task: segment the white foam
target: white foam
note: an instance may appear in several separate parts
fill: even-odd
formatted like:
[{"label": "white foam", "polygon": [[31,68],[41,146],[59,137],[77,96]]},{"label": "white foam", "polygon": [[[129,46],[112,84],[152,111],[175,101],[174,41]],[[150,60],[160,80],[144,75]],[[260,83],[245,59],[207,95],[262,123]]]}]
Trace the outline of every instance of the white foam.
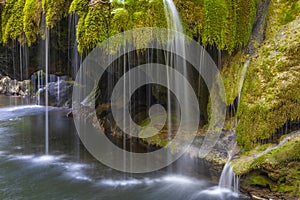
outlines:
[{"label": "white foam", "polygon": [[62,156],[45,155],[44,155],[37,157],[35,157],[31,160],[36,163],[48,163],[53,162],[62,158]]},{"label": "white foam", "polygon": [[103,185],[115,187],[122,186],[130,186],[142,184],[145,183],[141,180],[136,179],[120,180],[106,179],[99,182]]},{"label": "white foam", "polygon": [[240,194],[236,193],[229,189],[220,187],[219,186],[215,186],[210,188],[209,188],[198,193],[199,194],[205,194],[211,196],[219,196],[221,197],[226,194],[227,195],[232,195],[230,196],[238,197],[239,195]]},{"label": "white foam", "polygon": [[32,155],[10,155],[9,158],[11,158],[13,160],[30,160],[34,158],[34,156]]},{"label": "white foam", "polygon": [[198,181],[196,180],[194,180],[188,177],[177,175],[171,175],[163,177],[163,181],[174,183],[185,184],[193,184]]}]

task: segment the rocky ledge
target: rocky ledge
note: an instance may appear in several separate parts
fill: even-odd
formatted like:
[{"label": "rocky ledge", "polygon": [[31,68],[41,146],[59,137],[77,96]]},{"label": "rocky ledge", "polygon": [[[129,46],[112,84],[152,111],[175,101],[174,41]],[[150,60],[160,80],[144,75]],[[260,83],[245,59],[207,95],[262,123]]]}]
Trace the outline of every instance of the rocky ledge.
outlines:
[{"label": "rocky ledge", "polygon": [[30,82],[29,80],[19,81],[12,79],[8,76],[2,76],[0,73],[0,94],[10,95],[25,96],[29,96],[30,94]]}]

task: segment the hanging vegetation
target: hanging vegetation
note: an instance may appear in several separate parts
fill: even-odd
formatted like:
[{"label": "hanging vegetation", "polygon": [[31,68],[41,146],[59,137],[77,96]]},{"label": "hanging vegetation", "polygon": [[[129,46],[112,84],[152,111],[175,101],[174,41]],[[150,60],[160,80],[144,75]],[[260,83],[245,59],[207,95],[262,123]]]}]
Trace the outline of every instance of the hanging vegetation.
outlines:
[{"label": "hanging vegetation", "polygon": [[[7,43],[9,39],[17,39],[21,42],[27,42],[29,46],[35,41],[39,34],[42,35],[41,26],[42,11],[44,13],[47,27],[51,29],[64,17],[68,14],[76,14],[80,17],[77,26],[77,39],[80,52],[88,51],[100,43],[107,38],[118,33],[135,28],[146,27],[167,27],[164,9],[164,5],[162,0],[130,0],[122,1],[116,0],[112,1],[104,0],[100,1],[78,0],[69,1],[61,0],[7,0],[2,11],[2,42]],[[256,10],[257,0],[237,0],[233,1],[225,0],[175,0],[176,5],[180,13],[183,23],[185,33],[191,37],[206,45],[212,45],[222,50],[226,50],[230,53],[237,49],[246,45],[249,39]],[[298,8],[292,5],[290,9],[296,12]],[[286,16],[283,21],[292,19],[292,16]],[[135,42],[142,42],[138,38]],[[144,42],[148,42],[145,37]]]},{"label": "hanging vegetation", "polygon": [[2,42],[7,43],[9,39],[13,39],[14,40],[19,39],[20,43],[21,42],[23,41],[21,37],[23,32],[23,11],[22,13],[25,4],[25,0],[8,0],[5,5],[2,14]]},{"label": "hanging vegetation", "polygon": [[40,27],[42,10],[41,2],[38,0],[26,0],[24,10],[24,17],[23,22],[24,26],[24,30],[26,38],[26,40],[29,46],[36,41],[37,38],[40,31]]},{"label": "hanging vegetation", "polygon": [[67,0],[68,1],[62,0],[42,0],[42,7],[46,17],[46,24],[48,28],[53,28],[57,22],[61,20],[62,18],[63,17],[67,15],[69,7],[70,2]]}]

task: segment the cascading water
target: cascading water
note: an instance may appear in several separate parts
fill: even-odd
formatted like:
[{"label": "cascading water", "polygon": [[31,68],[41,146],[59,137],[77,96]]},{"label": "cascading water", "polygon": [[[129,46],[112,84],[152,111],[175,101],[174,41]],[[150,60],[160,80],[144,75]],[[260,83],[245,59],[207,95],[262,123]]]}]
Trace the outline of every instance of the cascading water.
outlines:
[{"label": "cascading water", "polygon": [[239,191],[239,177],[236,175],[235,174],[232,167],[230,165],[231,157],[229,157],[228,160],[225,165],[222,171],[222,173],[219,182],[219,187],[223,188],[227,188],[232,190],[236,193],[240,192]]},{"label": "cascading water", "polygon": [[59,102],[60,96],[60,78],[58,75],[57,80],[57,99]]},{"label": "cascading water", "polygon": [[[188,78],[187,68],[185,60],[182,60],[177,57],[177,55],[185,55],[185,44],[184,39],[180,36],[176,34],[174,35],[174,31],[179,33],[183,33],[183,30],[179,14],[173,1],[171,0],[164,0],[164,9],[167,22],[168,26],[168,29],[172,30],[168,35],[168,42],[166,56],[165,55],[166,64],[170,67],[174,67],[178,71],[183,74],[184,77]],[[177,91],[178,91],[180,87],[179,85],[184,85],[184,98],[184,102],[181,106],[187,106],[189,103],[189,97],[192,94],[188,94],[187,83],[180,83],[174,79],[174,75],[167,70],[167,77],[169,87],[172,81],[170,80],[175,80],[174,84]],[[168,130],[171,130],[174,123],[171,120],[171,113],[173,105],[171,98],[171,94],[169,90],[167,91],[168,99]],[[189,115],[187,113],[183,113],[182,123],[185,128],[189,125],[185,122],[189,122],[191,120]],[[176,106],[175,111],[175,116],[180,116],[180,108]],[[175,52],[174,54],[169,54],[168,52]],[[171,135],[171,131],[169,131],[169,136]]]},{"label": "cascading water", "polygon": [[240,102],[240,100],[243,86],[246,73],[248,68],[250,64],[250,60],[247,60],[246,63],[245,63],[241,73],[241,76],[239,84],[238,93],[238,101],[237,110]]},{"label": "cascading water", "polygon": [[82,57],[80,53],[79,55],[78,48],[78,43],[76,37],[76,26],[78,22],[79,18],[79,16],[75,14],[71,14],[73,15],[69,15],[69,19],[68,36],[68,46],[70,47],[68,50],[68,56],[69,62],[68,62],[70,66],[68,66],[68,70],[69,74],[73,76],[73,78],[75,78],[80,65],[81,65],[82,61]]},{"label": "cascading water", "polygon": [[46,32],[45,49],[45,110],[46,108],[45,115],[45,154],[48,155],[49,151],[49,116],[48,99],[48,81],[49,57],[49,43],[50,38],[49,33],[50,33],[48,28],[45,29],[47,29]]},{"label": "cascading water", "polygon": [[[236,142],[233,146],[233,147],[229,153],[228,151],[228,159],[222,171],[222,173],[219,182],[219,187],[231,189],[233,189],[234,192],[238,193],[239,189],[239,177],[235,175],[235,174],[232,167],[230,166],[230,162],[232,158],[233,155],[231,155],[234,150],[236,146]],[[242,90],[246,73],[248,68],[250,64],[250,60],[247,60],[242,70],[238,87],[238,97],[237,109],[238,109],[240,101]],[[235,123],[234,132],[237,125],[237,117],[235,117]]]},{"label": "cascading water", "polygon": [[[179,32],[182,33],[182,26],[178,12],[174,3],[172,0],[163,0],[164,5],[164,9],[168,27],[167,28],[173,31]],[[176,36],[178,35],[172,35],[170,30],[171,33],[168,33],[168,43],[167,48],[169,52],[167,52],[165,52],[165,56],[166,64],[170,66],[169,67],[173,67],[177,69],[179,64],[177,58],[176,60],[176,55],[169,54],[170,51],[171,52],[184,51],[184,43]],[[172,104],[171,93],[168,89],[167,92],[167,112],[168,116],[167,120],[168,134],[168,140],[170,141],[172,136],[172,132],[171,132],[173,124],[172,119],[173,115],[172,110]],[[174,80],[174,78],[170,72],[169,68],[168,67],[167,73],[167,80],[168,88],[170,88],[171,80]],[[180,114],[180,108],[176,107],[175,110],[175,116],[179,116]],[[185,77],[186,73],[186,67],[183,62],[183,74]],[[176,81],[175,80],[176,88],[175,86],[176,89],[180,88],[176,85],[179,84],[183,84]],[[189,102],[186,100],[183,106],[187,103]],[[187,97],[187,95],[184,96]]]}]

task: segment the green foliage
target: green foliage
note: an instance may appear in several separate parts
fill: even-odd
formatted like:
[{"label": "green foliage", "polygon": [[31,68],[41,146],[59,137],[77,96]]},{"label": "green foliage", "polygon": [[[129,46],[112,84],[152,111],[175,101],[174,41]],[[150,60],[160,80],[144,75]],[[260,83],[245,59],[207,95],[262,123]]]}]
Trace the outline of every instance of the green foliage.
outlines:
[{"label": "green foliage", "polygon": [[254,19],[256,12],[256,8],[257,4],[256,0],[238,0],[234,1],[224,0],[204,0],[204,26],[202,34],[202,41],[204,45],[215,45],[219,49],[226,50],[230,53],[237,49],[246,45],[250,37]]},{"label": "green foliage", "polygon": [[5,5],[3,10],[2,17],[2,42],[7,43],[9,39],[19,39],[20,42],[24,39],[20,36],[22,36],[23,30],[23,9],[25,4],[25,0],[8,0]]},{"label": "green foliage", "polygon": [[42,9],[41,2],[38,0],[26,0],[24,8],[24,16],[23,20],[25,36],[26,36],[26,40],[28,44],[28,46],[32,46],[30,45],[35,42],[38,36],[40,29],[40,25]]},{"label": "green foliage", "polygon": [[71,4],[69,9],[69,13],[72,14],[76,13],[80,16],[84,17],[88,13],[89,5],[89,1],[87,0],[73,0]]},{"label": "green foliage", "polygon": [[203,31],[204,18],[203,7],[203,0],[197,1],[199,0],[193,1],[179,0],[175,0],[176,6],[177,7],[184,26],[185,32],[189,37],[200,40],[200,35]]},{"label": "green foliage", "polygon": [[42,7],[46,17],[46,24],[48,28],[53,28],[56,23],[57,22],[61,20],[64,15],[65,17],[68,12],[69,4],[71,2],[64,0],[42,0]]},{"label": "green foliage", "polygon": [[[109,2],[99,2],[93,6],[88,6],[87,1],[77,0],[71,4],[69,12],[72,13],[77,13],[80,17],[77,27],[77,33],[78,47],[80,52],[88,51],[96,46],[106,39],[114,35],[133,28],[150,27],[166,27],[166,19],[165,21],[163,2],[160,0],[140,0],[136,1],[130,0],[125,1],[125,3],[117,1]],[[148,38],[146,38],[144,33],[136,31],[132,42],[136,45],[137,49],[145,43],[148,43],[151,37],[151,33],[147,34]],[[114,44],[119,48],[121,44]]]},{"label": "green foliage", "polygon": [[86,1],[82,1],[75,5],[72,4],[70,12],[78,12],[80,18],[77,27],[77,33],[76,35],[78,43],[78,50],[81,52],[92,49],[108,37],[110,29],[109,25],[109,21],[110,17],[111,7],[109,3],[97,4],[89,9],[85,10],[88,5]]},{"label": "green foliage", "polygon": [[285,0],[284,2],[284,6],[283,6],[281,11],[280,12],[280,16],[279,21],[281,25],[284,25],[292,21],[297,17],[300,12],[300,4],[298,0],[291,0],[289,1]]}]

